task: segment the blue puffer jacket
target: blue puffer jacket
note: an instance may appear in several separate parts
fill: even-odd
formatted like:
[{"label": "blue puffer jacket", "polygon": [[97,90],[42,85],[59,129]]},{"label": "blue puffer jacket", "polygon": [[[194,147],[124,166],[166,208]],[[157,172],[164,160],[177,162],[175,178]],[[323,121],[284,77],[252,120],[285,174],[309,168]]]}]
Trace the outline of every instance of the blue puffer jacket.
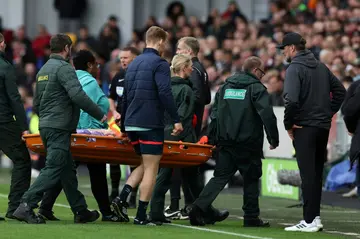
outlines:
[{"label": "blue puffer jacket", "polygon": [[125,77],[124,84],[123,105],[122,109],[121,126],[122,132],[125,132],[125,126],[138,127],[150,129],[164,129],[164,114],[165,110],[168,112],[174,123],[180,122],[175,103],[172,95],[170,73],[170,68],[168,63],[160,57],[158,52],[154,49],[146,48],[143,53],[134,59],[128,67]]}]

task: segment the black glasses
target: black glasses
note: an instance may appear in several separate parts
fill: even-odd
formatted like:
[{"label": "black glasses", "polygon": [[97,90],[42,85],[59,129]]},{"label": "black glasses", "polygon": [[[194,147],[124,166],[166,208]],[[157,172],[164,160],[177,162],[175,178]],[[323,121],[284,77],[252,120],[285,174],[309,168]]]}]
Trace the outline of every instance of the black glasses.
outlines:
[{"label": "black glasses", "polygon": [[263,70],[259,69],[261,68],[256,68],[256,70],[259,70],[262,74],[261,78],[262,77],[266,74]]}]

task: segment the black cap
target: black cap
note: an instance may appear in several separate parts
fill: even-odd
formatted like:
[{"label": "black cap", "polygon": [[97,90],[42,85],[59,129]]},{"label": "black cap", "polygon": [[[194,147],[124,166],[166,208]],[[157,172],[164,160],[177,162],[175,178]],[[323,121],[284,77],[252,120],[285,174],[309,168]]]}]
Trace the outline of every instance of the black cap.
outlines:
[{"label": "black cap", "polygon": [[306,43],[305,39],[299,34],[294,32],[289,32],[291,33],[288,33],[284,36],[282,44],[278,45],[277,48],[282,49],[283,49],[287,46],[292,45],[298,45]]}]

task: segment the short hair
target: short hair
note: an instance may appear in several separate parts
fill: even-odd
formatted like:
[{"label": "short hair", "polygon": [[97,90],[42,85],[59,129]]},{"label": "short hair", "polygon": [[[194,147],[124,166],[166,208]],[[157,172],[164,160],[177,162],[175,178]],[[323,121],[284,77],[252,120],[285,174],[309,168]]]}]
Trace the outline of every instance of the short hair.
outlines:
[{"label": "short hair", "polygon": [[247,58],[244,63],[242,69],[243,67],[243,71],[247,72],[251,72],[252,69],[253,71],[253,69],[261,67],[263,64],[262,60],[258,57],[254,56],[250,56],[252,57]]},{"label": "short hair", "polygon": [[82,70],[86,71],[88,68],[88,63],[95,63],[96,61],[96,60],[93,54],[88,50],[80,50],[73,58],[73,64],[76,70]]},{"label": "short hair", "polygon": [[185,55],[181,54],[178,54],[174,56],[171,62],[171,67],[170,67],[172,75],[179,73],[183,67],[190,66],[192,63],[190,56]]},{"label": "short hair", "polygon": [[137,48],[130,46],[123,48],[122,52],[123,51],[130,51],[131,53],[132,54],[137,56],[140,55],[140,52]]},{"label": "short hair", "polygon": [[50,49],[52,53],[59,53],[63,51],[64,51],[66,45],[68,45],[70,47],[72,45],[72,41],[70,37],[68,35],[64,34],[57,34],[51,38],[50,43]]},{"label": "short hair", "polygon": [[5,40],[3,34],[0,33],[0,43],[4,41]]},{"label": "short hair", "polygon": [[156,43],[160,41],[161,40],[166,41],[168,36],[167,32],[163,29],[159,27],[155,26],[153,26],[149,28],[146,33],[146,44],[152,43]]},{"label": "short hair", "polygon": [[179,42],[183,42],[187,48],[188,47],[196,56],[199,53],[200,49],[200,45],[197,39],[193,37],[184,37],[180,39]]}]

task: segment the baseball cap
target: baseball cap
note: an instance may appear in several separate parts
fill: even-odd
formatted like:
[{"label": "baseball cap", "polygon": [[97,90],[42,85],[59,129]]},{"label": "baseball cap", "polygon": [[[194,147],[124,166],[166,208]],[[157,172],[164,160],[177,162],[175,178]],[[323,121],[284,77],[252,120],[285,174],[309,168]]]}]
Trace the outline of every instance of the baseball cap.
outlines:
[{"label": "baseball cap", "polygon": [[289,32],[291,33],[288,33],[284,36],[282,44],[278,45],[277,48],[279,49],[283,49],[287,46],[292,45],[298,45],[306,43],[305,39],[299,34],[294,32]]}]

